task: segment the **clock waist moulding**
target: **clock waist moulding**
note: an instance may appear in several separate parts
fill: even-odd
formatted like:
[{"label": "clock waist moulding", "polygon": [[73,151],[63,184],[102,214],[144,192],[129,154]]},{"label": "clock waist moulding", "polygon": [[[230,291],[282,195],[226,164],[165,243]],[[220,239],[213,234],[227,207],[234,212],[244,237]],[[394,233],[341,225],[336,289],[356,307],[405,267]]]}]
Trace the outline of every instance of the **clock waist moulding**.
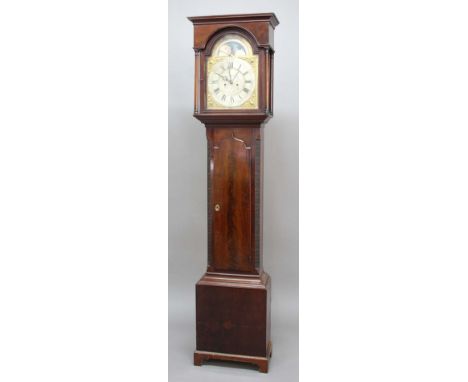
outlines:
[{"label": "clock waist moulding", "polygon": [[196,349],[194,355],[194,364],[199,366],[205,361],[212,359],[245,362],[256,364],[261,372],[267,372],[272,350],[270,331],[271,278],[263,269],[262,236],[263,201],[263,131],[265,124],[273,114],[273,84],[274,30],[279,23],[274,13],[188,17],[194,26],[195,76],[194,97],[194,116],[206,126],[208,174],[208,253],[207,270],[196,285]]}]

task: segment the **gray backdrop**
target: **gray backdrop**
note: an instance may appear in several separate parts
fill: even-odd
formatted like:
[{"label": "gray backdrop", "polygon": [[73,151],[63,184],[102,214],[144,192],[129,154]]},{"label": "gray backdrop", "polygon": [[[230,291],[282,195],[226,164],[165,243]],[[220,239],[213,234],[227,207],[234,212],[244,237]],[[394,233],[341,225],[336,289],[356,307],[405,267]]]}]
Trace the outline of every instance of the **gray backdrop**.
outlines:
[{"label": "gray backdrop", "polygon": [[[169,380],[173,382],[203,381],[207,382],[264,380],[293,382],[298,380],[298,5],[297,1],[275,0],[246,1],[170,0],[169,5],[169,367]],[[204,126],[192,116],[193,109],[194,55],[192,48],[193,27],[186,16],[259,12],[274,12],[280,21],[275,31],[274,116],[265,127],[264,162],[264,268],[272,276],[272,332],[273,354],[268,375],[262,374],[247,366],[228,367],[222,363],[210,364],[199,367],[193,366],[193,352],[195,348],[195,284],[206,269],[207,247],[206,200],[206,142]]]}]

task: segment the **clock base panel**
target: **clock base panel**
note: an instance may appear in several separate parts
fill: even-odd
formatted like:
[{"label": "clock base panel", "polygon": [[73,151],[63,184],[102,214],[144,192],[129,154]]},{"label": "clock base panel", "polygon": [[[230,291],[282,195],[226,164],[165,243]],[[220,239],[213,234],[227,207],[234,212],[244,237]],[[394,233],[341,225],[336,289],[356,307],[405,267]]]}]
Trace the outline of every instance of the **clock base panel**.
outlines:
[{"label": "clock base panel", "polygon": [[270,309],[271,287],[270,277],[263,271],[262,274],[246,276],[223,274],[205,274],[196,285],[196,320],[197,344],[194,359],[195,365],[200,365],[204,360],[214,359],[253,363],[258,365],[260,371],[267,372],[269,359],[271,354],[270,329]]},{"label": "clock base panel", "polygon": [[257,366],[259,371],[264,373],[268,372],[269,361],[271,357],[272,353],[272,345],[270,340],[268,346],[267,357],[261,357],[242,355],[222,353],[209,352],[203,351],[194,351],[194,365],[201,366],[205,362],[211,360],[230,361],[246,363],[253,364]]}]

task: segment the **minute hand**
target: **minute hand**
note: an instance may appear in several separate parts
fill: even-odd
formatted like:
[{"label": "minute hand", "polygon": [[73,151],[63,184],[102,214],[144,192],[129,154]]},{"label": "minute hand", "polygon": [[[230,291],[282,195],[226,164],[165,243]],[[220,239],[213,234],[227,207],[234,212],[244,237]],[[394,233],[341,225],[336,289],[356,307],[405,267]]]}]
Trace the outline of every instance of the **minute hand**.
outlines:
[{"label": "minute hand", "polygon": [[237,72],[232,80],[233,82],[235,80],[237,76],[240,72],[239,68],[238,70],[237,68]]}]

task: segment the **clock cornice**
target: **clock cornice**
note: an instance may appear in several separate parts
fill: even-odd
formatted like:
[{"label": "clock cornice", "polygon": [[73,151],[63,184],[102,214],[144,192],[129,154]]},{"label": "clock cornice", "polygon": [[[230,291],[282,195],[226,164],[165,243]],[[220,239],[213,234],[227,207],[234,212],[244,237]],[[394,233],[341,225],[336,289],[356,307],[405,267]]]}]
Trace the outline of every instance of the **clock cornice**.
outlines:
[{"label": "clock cornice", "polygon": [[224,15],[202,16],[193,16],[187,18],[195,25],[207,24],[220,23],[234,23],[267,21],[274,28],[280,23],[274,13],[254,13],[252,14],[236,14]]},{"label": "clock cornice", "polygon": [[274,50],[274,43],[273,34],[275,27],[280,23],[274,13],[258,13],[256,14],[243,14],[208,16],[196,16],[187,18],[193,23],[195,29],[193,49],[195,50],[199,49],[204,50],[208,42],[212,37],[222,29],[229,28],[235,28],[243,30],[253,36],[258,47]]}]

